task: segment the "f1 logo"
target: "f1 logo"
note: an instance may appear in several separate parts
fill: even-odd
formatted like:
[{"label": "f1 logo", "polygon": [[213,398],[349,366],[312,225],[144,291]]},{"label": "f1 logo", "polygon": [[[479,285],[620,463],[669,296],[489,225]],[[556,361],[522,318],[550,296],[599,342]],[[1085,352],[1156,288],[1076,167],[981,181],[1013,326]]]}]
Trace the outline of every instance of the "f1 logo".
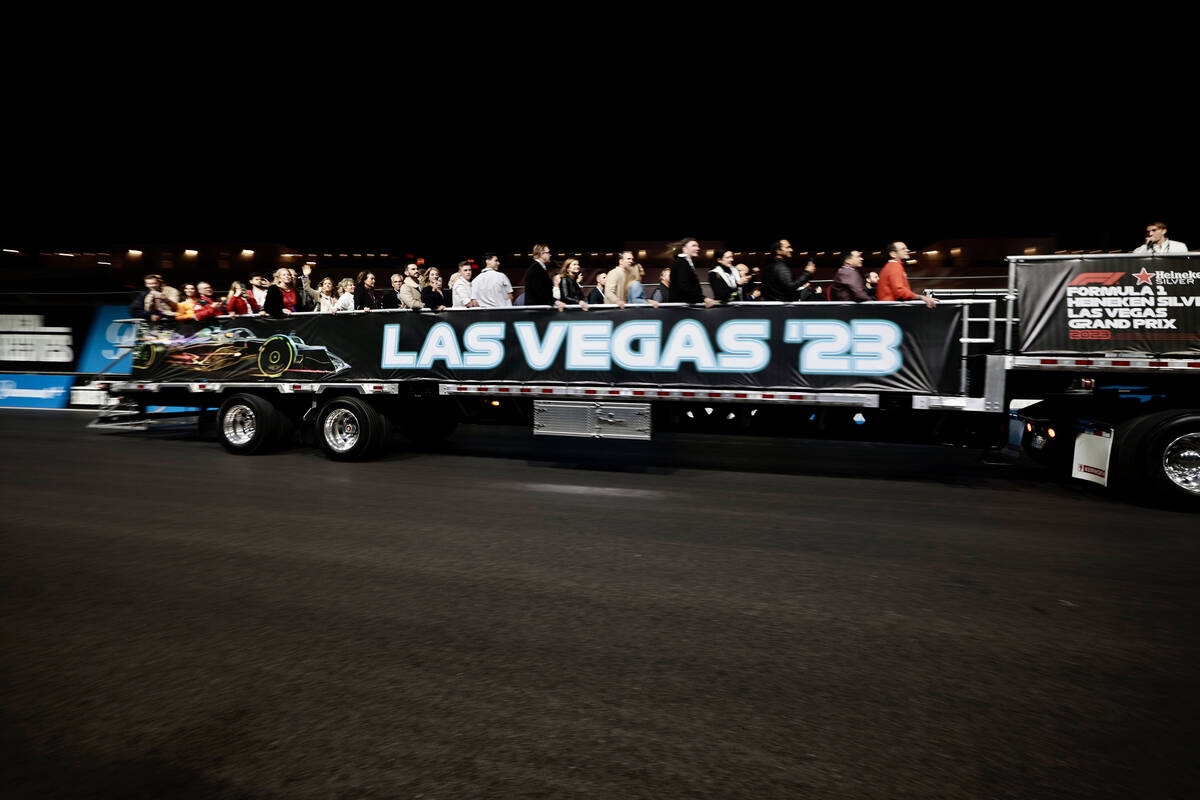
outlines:
[{"label": "f1 logo", "polygon": [[1078,286],[1095,284],[1104,285],[1113,285],[1127,273],[1121,272],[1106,273],[1096,272],[1090,272],[1088,273],[1083,273],[1075,277],[1068,285],[1073,286]]}]

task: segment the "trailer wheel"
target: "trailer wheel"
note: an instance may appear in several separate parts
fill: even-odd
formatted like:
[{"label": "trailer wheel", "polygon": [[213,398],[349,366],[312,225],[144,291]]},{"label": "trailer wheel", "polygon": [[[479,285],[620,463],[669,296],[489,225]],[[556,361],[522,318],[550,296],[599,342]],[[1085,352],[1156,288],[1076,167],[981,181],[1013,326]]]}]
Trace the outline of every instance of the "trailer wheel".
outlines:
[{"label": "trailer wheel", "polygon": [[245,455],[259,454],[269,450],[279,442],[279,412],[270,402],[259,396],[248,394],[238,394],[230,397],[222,403],[217,419],[217,433],[223,447],[231,453]]},{"label": "trailer wheel", "polygon": [[1200,411],[1182,411],[1176,410],[1149,415],[1128,421],[1118,429],[1116,461],[1120,486],[1127,492],[1137,493],[1146,492],[1153,499],[1172,505],[1183,505],[1200,509]]},{"label": "trailer wheel", "polygon": [[316,438],[321,448],[330,459],[349,461],[363,460],[373,457],[380,449],[388,430],[388,422],[375,408],[361,398],[353,396],[343,396],[332,399],[321,408],[316,421]]},{"label": "trailer wheel", "polygon": [[264,376],[273,378],[278,377],[291,368],[297,357],[298,351],[295,343],[287,335],[277,334],[268,338],[259,349],[257,363],[259,370]]}]

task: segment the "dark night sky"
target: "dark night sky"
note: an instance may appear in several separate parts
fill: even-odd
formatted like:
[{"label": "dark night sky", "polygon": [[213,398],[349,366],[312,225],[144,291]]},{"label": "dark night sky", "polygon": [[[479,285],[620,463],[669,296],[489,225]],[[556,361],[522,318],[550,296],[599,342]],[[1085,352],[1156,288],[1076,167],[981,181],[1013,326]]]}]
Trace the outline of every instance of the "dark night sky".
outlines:
[{"label": "dark night sky", "polygon": [[899,237],[918,247],[946,238],[1058,236],[1060,246],[1075,248],[1133,248],[1150,219],[1166,218],[1174,238],[1200,243],[1197,192],[1187,185],[1194,161],[1189,151],[1140,127],[1135,135],[1118,125],[1008,124],[1002,114],[976,114],[933,124],[926,118],[901,124],[873,120],[840,125],[838,116],[785,123],[769,118],[729,128],[698,121],[682,125],[589,128],[582,134],[552,123],[529,128],[519,119],[492,127],[432,125],[411,135],[390,127],[361,136],[282,131],[276,140],[161,143],[150,148],[93,146],[17,164],[4,237],[19,247],[54,249],[110,247],[113,243],[278,242],[301,250],[416,251],[477,256],[483,250],[522,252],[542,239],[563,250],[612,250],[629,241],[666,241],[688,235],[750,251],[784,235],[804,249],[876,248]]}]

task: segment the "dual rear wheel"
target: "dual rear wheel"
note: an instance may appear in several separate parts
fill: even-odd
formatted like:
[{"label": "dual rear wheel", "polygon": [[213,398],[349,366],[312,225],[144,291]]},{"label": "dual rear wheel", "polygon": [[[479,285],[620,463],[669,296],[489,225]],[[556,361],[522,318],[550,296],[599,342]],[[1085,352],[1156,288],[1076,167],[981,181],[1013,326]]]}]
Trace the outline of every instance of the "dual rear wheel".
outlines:
[{"label": "dual rear wheel", "polygon": [[[393,422],[372,403],[358,395],[343,395],[328,399],[320,407],[315,420],[314,433],[317,444],[330,459],[342,461],[357,461],[372,458],[380,452],[394,430]],[[263,453],[285,446],[295,432],[294,416],[282,410],[266,398],[252,394],[236,394],[225,400],[220,409],[217,420],[218,437],[228,452],[247,455]],[[412,413],[417,409],[409,409],[396,421],[405,436],[418,445],[429,445],[450,435],[458,423],[455,417],[438,406],[435,413],[423,408],[423,413]]]}]

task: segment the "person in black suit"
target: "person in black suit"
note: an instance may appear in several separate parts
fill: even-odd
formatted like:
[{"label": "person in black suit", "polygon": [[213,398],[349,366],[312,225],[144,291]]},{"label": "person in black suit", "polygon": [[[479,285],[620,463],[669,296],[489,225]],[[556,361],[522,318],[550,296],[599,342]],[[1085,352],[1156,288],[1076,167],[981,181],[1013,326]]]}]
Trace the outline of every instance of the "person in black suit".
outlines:
[{"label": "person in black suit", "polygon": [[379,300],[373,289],[375,282],[375,276],[370,271],[361,271],[357,278],[354,293],[355,310],[370,310],[380,308]]},{"label": "person in black suit", "polygon": [[733,251],[725,249],[719,252],[716,265],[709,273],[709,280],[714,299],[721,303],[740,301],[744,299],[742,290],[744,285],[749,280],[736,269],[734,263],[735,259]]},{"label": "person in black suit", "polygon": [[379,302],[379,307],[386,309],[397,309],[402,307],[399,296],[400,287],[403,285],[404,276],[398,273],[391,274],[390,281],[391,288],[380,292],[376,295]]},{"label": "person in black suit", "polygon": [[762,285],[762,299],[769,301],[793,302],[804,299],[801,295],[815,268],[815,263],[810,270],[807,266],[798,279],[793,276],[789,261],[793,253],[793,248],[788,240],[782,239],[773,243],[774,259],[763,272]]},{"label": "person in black suit", "polygon": [[607,272],[600,272],[595,276],[596,284],[588,295],[587,302],[591,304],[599,305],[604,304],[605,300],[603,293],[607,276]]},{"label": "person in black suit", "polygon": [[693,238],[685,238],[679,244],[678,253],[670,270],[670,296],[672,302],[697,303],[703,302],[707,307],[712,307],[717,302],[704,295],[695,268],[695,261],[699,253],[699,242]]},{"label": "person in black suit", "polygon": [[553,282],[549,271],[550,249],[548,245],[538,244],[533,247],[533,260],[526,273],[524,283],[525,305],[533,306],[540,305],[555,305],[560,311],[565,308],[565,304],[553,297]]}]

